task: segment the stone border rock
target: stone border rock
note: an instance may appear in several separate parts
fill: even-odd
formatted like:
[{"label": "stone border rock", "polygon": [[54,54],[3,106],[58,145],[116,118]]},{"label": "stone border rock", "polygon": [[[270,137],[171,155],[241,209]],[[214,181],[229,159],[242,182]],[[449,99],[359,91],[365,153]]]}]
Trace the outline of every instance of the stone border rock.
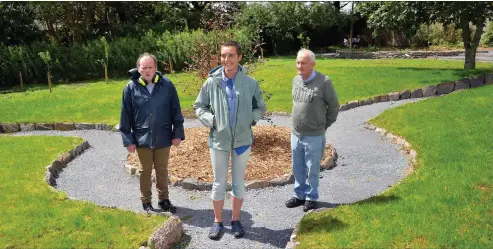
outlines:
[{"label": "stone border rock", "polygon": [[[339,50],[335,53],[318,55],[322,58],[330,58],[353,59],[409,59],[420,59],[429,57],[433,57],[444,56],[444,57],[451,56],[458,56],[466,52],[461,50],[445,51],[409,51],[405,52],[397,51],[377,51],[373,52],[359,51],[339,51]],[[484,50],[478,50],[477,53],[488,53],[488,51]]]},{"label": "stone border rock", "polygon": [[[192,190],[208,191],[212,190],[212,183],[199,180],[195,178],[180,178],[169,174],[169,184],[172,186],[181,186],[183,189]],[[258,189],[270,187],[284,186],[285,185],[294,183],[294,174],[286,174],[281,177],[269,180],[250,180],[245,183],[245,189]],[[338,164],[336,164],[338,156],[336,149],[332,146],[331,146],[333,150],[332,155],[328,156],[321,164],[321,171],[325,170],[329,170],[335,167]],[[124,163],[124,168],[127,173],[138,176],[139,174],[137,168],[131,164],[127,162]],[[231,190],[231,185],[229,182],[227,185],[227,191]],[[153,171],[152,180],[155,183],[155,175]]]},{"label": "stone border rock", "polygon": [[147,247],[142,246],[138,249],[168,249],[173,248],[174,245],[180,242],[184,234],[183,223],[177,216],[170,216],[167,221],[153,232],[150,236],[147,243]]},{"label": "stone border rock", "polygon": [[54,187],[57,185],[56,180],[59,176],[59,175],[67,165],[67,164],[80,155],[86,150],[90,148],[90,144],[85,140],[73,149],[60,155],[54,160],[52,164],[46,167],[45,180],[50,186]]}]

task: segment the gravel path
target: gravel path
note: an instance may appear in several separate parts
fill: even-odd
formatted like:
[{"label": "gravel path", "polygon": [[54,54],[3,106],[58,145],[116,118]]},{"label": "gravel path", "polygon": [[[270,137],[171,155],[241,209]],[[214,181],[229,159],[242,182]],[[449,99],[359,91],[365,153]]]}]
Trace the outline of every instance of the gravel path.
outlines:
[{"label": "gravel path", "polygon": [[[338,165],[333,170],[321,172],[319,207],[333,207],[339,204],[351,203],[371,197],[380,193],[403,178],[407,164],[407,158],[401,154],[396,146],[384,141],[378,135],[363,128],[363,123],[386,109],[417,100],[406,100],[402,101],[379,103],[349,110],[340,113],[337,122],[328,130],[327,141],[335,146],[339,154]],[[170,187],[171,201],[178,206],[177,214],[184,222],[187,236],[183,247],[192,248],[284,248],[287,243],[295,225],[304,215],[302,208],[286,209],[283,203],[292,196],[293,184],[288,186],[247,191],[241,216],[241,220],[247,232],[243,239],[234,239],[230,229],[231,205],[228,199],[225,205],[224,221],[226,233],[220,241],[210,241],[207,236],[213,217],[209,192],[183,190],[179,187]],[[73,199],[90,201],[102,206],[111,206],[141,212],[138,178],[127,174],[122,167],[127,153],[123,147],[119,133],[104,131],[91,130],[62,132],[56,131],[35,131],[15,134],[20,135],[40,134],[45,135],[78,136],[87,140],[92,147],[70,163],[57,180],[59,190],[63,190]],[[273,117],[274,124],[290,126],[289,117]],[[200,126],[198,120],[186,120],[185,127]],[[153,203],[157,208],[157,196],[153,188]],[[258,125],[267,125],[262,120]]]}]

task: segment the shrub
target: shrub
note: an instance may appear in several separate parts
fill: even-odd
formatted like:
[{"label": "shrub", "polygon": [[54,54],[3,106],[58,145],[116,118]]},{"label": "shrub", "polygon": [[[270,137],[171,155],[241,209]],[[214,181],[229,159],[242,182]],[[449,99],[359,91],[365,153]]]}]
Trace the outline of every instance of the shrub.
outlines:
[{"label": "shrub", "polygon": [[46,66],[38,55],[41,52],[48,52],[53,60],[50,69],[53,82],[71,82],[105,77],[101,63],[102,59],[108,63],[108,77],[125,77],[128,70],[135,67],[136,60],[141,53],[148,52],[155,54],[160,61],[159,70],[169,70],[169,58],[172,58],[173,70],[184,70],[192,64],[192,53],[198,41],[213,44],[214,48],[218,51],[220,43],[224,42],[223,38],[234,39],[242,45],[245,59],[253,56],[255,48],[255,41],[250,33],[242,29],[228,29],[230,30],[206,32],[202,30],[186,31],[178,33],[165,32],[160,34],[149,31],[144,36],[137,38],[129,37],[119,38],[106,43],[100,39],[89,41],[84,44],[75,44],[71,46],[67,46],[46,42],[37,42],[27,45],[10,46],[0,45],[0,87],[11,87],[19,84],[19,71],[22,71],[24,82],[30,84],[46,82]]}]

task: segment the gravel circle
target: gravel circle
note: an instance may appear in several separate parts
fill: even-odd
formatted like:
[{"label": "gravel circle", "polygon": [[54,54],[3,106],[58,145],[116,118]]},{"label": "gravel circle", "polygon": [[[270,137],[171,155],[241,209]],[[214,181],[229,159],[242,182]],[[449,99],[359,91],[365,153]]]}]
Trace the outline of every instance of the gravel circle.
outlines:
[{"label": "gravel circle", "polygon": [[[399,152],[397,145],[390,144],[373,132],[366,130],[363,126],[364,122],[390,108],[406,103],[418,101],[420,99],[409,99],[395,102],[383,102],[351,109],[340,113],[336,123],[329,128],[327,134],[327,142],[335,146],[339,155],[338,166],[331,170],[321,172],[319,207],[333,207],[362,200],[378,194],[401,180],[405,175],[408,159]],[[247,190],[241,215],[241,220],[247,232],[243,239],[235,239],[230,231],[231,204],[227,198],[224,213],[225,234],[220,241],[211,241],[207,236],[213,217],[210,191],[185,190],[180,187],[170,187],[170,196],[172,203],[178,207],[177,215],[183,220],[187,239],[178,247],[195,248],[285,248],[295,225],[305,215],[301,208],[287,209],[283,203],[293,195],[293,184],[286,186],[262,189]],[[138,178],[125,172],[123,166],[127,153],[122,144],[120,133],[95,130],[62,131],[36,131],[15,133],[14,135],[46,135],[77,136],[86,139],[92,147],[70,163],[57,180],[57,189],[66,192],[70,199],[90,201],[101,206],[107,206],[142,212],[139,197],[139,185]],[[275,125],[290,126],[290,118],[283,116],[272,116]],[[196,127],[202,124],[197,120],[187,119],[184,127]],[[157,194],[153,185],[153,204],[157,209]],[[269,125],[264,120],[258,125]]]}]

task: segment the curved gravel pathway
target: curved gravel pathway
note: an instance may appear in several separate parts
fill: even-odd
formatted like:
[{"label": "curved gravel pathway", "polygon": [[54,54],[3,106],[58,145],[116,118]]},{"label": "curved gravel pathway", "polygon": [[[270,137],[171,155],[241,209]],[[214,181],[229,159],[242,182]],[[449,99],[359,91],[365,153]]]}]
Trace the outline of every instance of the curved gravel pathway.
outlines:
[{"label": "curved gravel pathway", "polygon": [[[387,109],[406,103],[418,101],[414,99],[395,102],[384,102],[356,108],[340,113],[337,122],[327,131],[327,141],[335,146],[339,154],[338,167],[321,173],[319,206],[331,208],[341,204],[351,203],[377,195],[404,177],[408,159],[398,151],[398,147],[385,141],[374,132],[370,132],[363,127],[364,122]],[[192,191],[170,186],[171,201],[179,207],[176,215],[183,220],[187,236],[181,247],[194,248],[285,248],[295,225],[305,215],[301,207],[292,209],[285,208],[284,202],[292,196],[293,184],[287,186],[247,191],[241,216],[241,220],[246,230],[246,236],[242,239],[234,239],[230,229],[231,205],[228,199],[225,205],[225,233],[220,241],[211,241],[207,236],[213,217],[209,191]],[[57,131],[39,131],[16,133],[16,135],[49,135],[78,136],[87,140],[92,147],[70,163],[57,180],[58,189],[64,191],[73,199],[90,201],[102,206],[109,206],[141,212],[138,177],[130,175],[124,171],[123,165],[127,152],[122,146],[120,134],[115,132],[91,130],[87,131],[80,130],[63,132]],[[290,126],[290,117],[272,117],[275,125]],[[202,125],[196,120],[186,120],[185,126],[190,127]],[[157,208],[157,198],[155,189],[153,189],[153,204]],[[258,125],[267,125],[266,121],[261,121]]]}]

